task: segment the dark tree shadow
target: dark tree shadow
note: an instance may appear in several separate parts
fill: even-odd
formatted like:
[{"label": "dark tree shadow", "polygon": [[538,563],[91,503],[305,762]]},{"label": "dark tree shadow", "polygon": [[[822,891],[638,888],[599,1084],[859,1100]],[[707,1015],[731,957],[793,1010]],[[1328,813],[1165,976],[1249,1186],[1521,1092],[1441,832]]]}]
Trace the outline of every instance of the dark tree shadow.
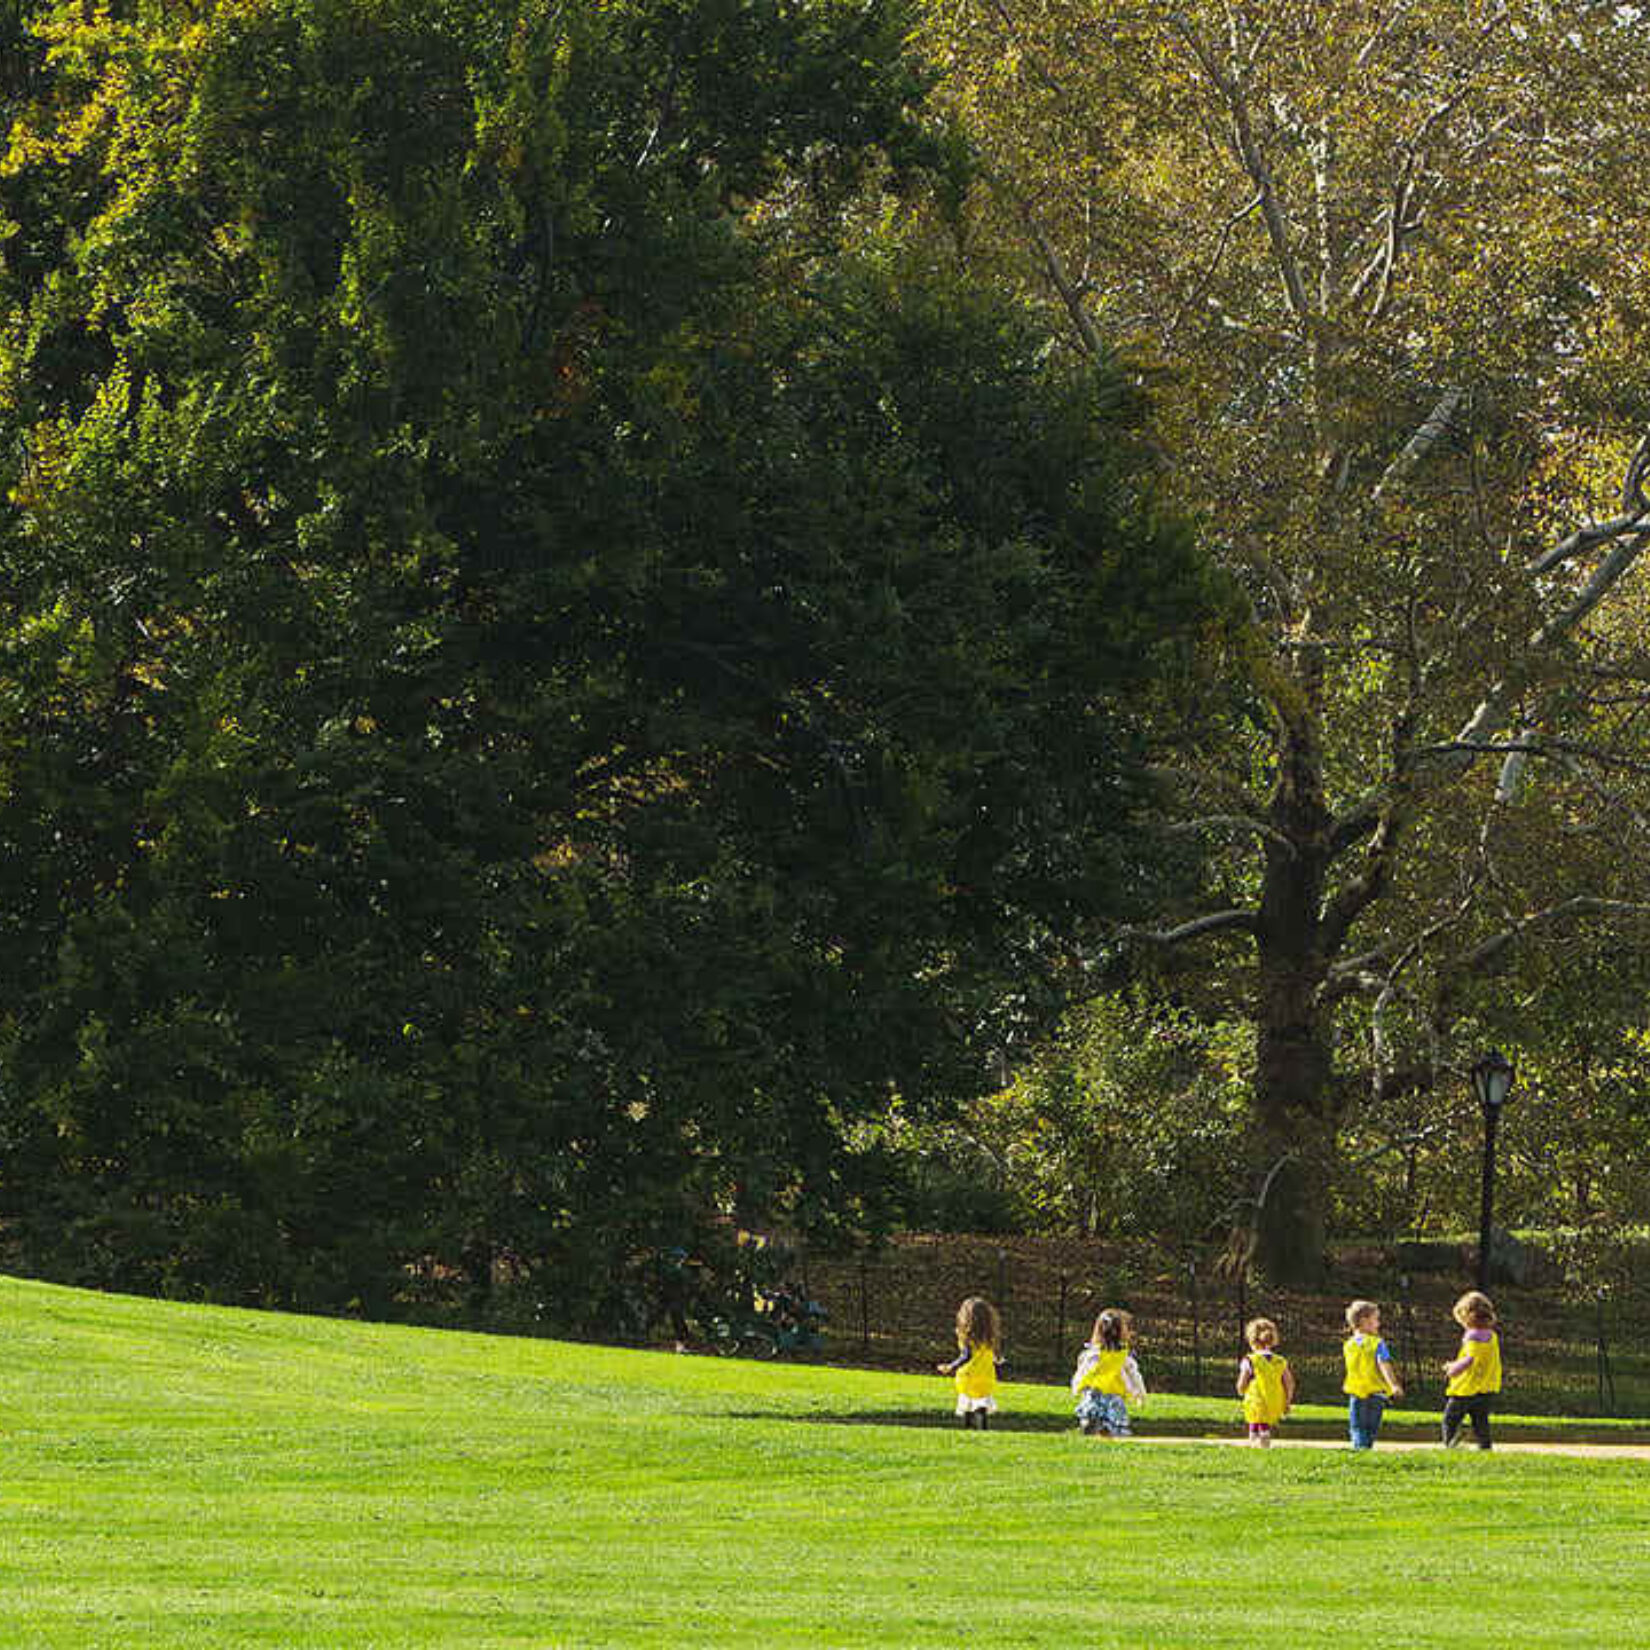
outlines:
[{"label": "dark tree shadow", "polygon": [[[896,1409],[781,1411],[746,1409],[721,1412],[729,1419],[789,1422],[823,1426],[886,1427],[963,1432],[961,1420],[942,1408],[930,1410]],[[1560,1428],[1521,1418],[1508,1423],[1497,1417],[1497,1437],[1504,1443],[1605,1444],[1650,1444],[1645,1431],[1578,1427]],[[1136,1423],[1136,1436],[1143,1438],[1192,1438],[1239,1443],[1242,1432],[1241,1421],[1225,1425],[1213,1418],[1149,1416]],[[1003,1411],[991,1416],[989,1432],[1024,1434],[1078,1434],[1073,1416]],[[1290,1439],[1341,1442],[1346,1436],[1341,1423],[1315,1419],[1288,1422],[1282,1440],[1285,1447]],[[1383,1441],[1432,1443],[1436,1438],[1431,1424],[1383,1429]]]},{"label": "dark tree shadow", "polygon": [[[820,1410],[779,1412],[760,1410],[725,1411],[729,1419],[776,1420],[824,1426],[879,1426],[963,1432],[961,1419],[943,1410],[890,1409],[842,1411]],[[988,1431],[1008,1433],[1077,1434],[1079,1429],[1073,1416],[1005,1411],[992,1415]],[[1149,1435],[1201,1437],[1219,1434],[1222,1429],[1206,1420],[1188,1419],[1152,1419],[1142,1430]]]}]

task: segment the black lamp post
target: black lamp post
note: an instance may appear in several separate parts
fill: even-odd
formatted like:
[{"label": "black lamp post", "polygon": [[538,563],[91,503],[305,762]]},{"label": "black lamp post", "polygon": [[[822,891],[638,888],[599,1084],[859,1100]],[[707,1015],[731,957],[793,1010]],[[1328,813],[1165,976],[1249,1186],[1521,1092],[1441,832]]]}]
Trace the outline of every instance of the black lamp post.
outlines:
[{"label": "black lamp post", "polygon": [[1494,1157],[1497,1128],[1502,1107],[1508,1095],[1514,1076],[1514,1066],[1499,1050],[1493,1050],[1478,1058],[1471,1071],[1473,1086],[1483,1111],[1484,1129],[1479,1256],[1477,1281],[1479,1289],[1488,1291],[1493,1202]]}]

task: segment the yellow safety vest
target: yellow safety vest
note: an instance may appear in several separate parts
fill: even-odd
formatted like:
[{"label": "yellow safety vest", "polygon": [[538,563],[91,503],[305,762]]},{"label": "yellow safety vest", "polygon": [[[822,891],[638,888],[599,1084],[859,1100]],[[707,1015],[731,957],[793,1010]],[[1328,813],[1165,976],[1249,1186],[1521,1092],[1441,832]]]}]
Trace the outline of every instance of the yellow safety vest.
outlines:
[{"label": "yellow safety vest", "polygon": [[956,1371],[954,1378],[956,1390],[962,1396],[976,1399],[992,1396],[997,1388],[996,1361],[993,1347],[984,1343],[965,1347],[969,1354],[967,1361]]},{"label": "yellow safety vest", "polygon": [[1498,1334],[1492,1330],[1488,1340],[1463,1339],[1459,1356],[1473,1359],[1469,1368],[1450,1378],[1446,1388],[1446,1397],[1466,1397],[1500,1392],[1502,1384],[1502,1370]]},{"label": "yellow safety vest", "polygon": [[1342,1390],[1353,1397],[1364,1398],[1377,1394],[1385,1394],[1388,1390],[1387,1382],[1380,1373],[1377,1355],[1380,1338],[1354,1332],[1343,1344],[1346,1374]]},{"label": "yellow safety vest", "polygon": [[1243,1407],[1246,1420],[1251,1424],[1273,1425],[1283,1417],[1287,1403],[1284,1376],[1288,1366],[1285,1358],[1274,1351],[1251,1352],[1249,1360],[1253,1377],[1243,1396]]},{"label": "yellow safety vest", "polygon": [[1123,1376],[1123,1368],[1130,1354],[1126,1349],[1101,1349],[1097,1361],[1078,1381],[1078,1391],[1091,1388],[1099,1392],[1124,1397],[1129,1395]]}]

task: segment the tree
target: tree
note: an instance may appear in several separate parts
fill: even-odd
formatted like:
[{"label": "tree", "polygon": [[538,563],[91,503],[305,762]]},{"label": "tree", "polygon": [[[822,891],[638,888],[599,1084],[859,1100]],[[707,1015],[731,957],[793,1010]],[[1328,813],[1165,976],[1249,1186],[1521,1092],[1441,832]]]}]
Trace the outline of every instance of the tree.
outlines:
[{"label": "tree", "polygon": [[8,433],[0,768],[6,1162],[0,1204],[31,1266],[98,1281],[389,1311],[421,1273],[464,1276],[479,1303],[502,1265],[558,1325],[613,1323],[627,1273],[722,1215],[826,1229],[875,1216],[882,1165],[848,1142],[895,1088],[926,1106],[971,1088],[1008,975],[1028,1016],[1068,959],[1049,937],[1177,871],[1131,829],[1154,708],[1200,696],[1223,622],[1219,587],[1182,532],[1158,522],[1124,387],[1104,366],[1053,364],[1027,317],[892,231],[857,257],[842,242],[862,214],[893,219],[937,151],[910,116],[923,91],[898,7],[633,1],[600,7],[226,0],[198,15],[157,4],[120,17],[49,5],[33,22],[51,70],[17,115],[0,188],[6,219],[0,398]]},{"label": "tree", "polygon": [[1191,1015],[1106,996],[1074,1008],[1005,1092],[977,1101],[966,1113],[971,1137],[988,1146],[1032,1229],[1199,1244],[1218,1231],[1244,1193],[1242,1166],[1248,1121],[1242,1072],[1252,1058],[1246,1027],[1200,1025]]},{"label": "tree", "polygon": [[1650,42],[1637,11],[1608,4],[1357,5],[997,0],[929,9],[930,43],[956,106],[981,135],[992,178],[979,203],[981,261],[1042,290],[1081,352],[1114,341],[1152,381],[1175,493],[1249,591],[1260,686],[1247,737],[1178,767],[1179,825],[1226,844],[1202,905],[1169,910],[1135,936],[1148,946],[1220,948],[1222,978],[1256,1025],[1257,1177],[1272,1188],[1257,1238],[1267,1267],[1285,1277],[1315,1269],[1337,1139],[1359,1092],[1391,1095],[1459,1065],[1452,1040],[1474,1025],[1474,977],[1566,924],[1641,923],[1646,899],[1632,864],[1577,851],[1524,855],[1533,814],[1613,832],[1632,809],[1600,802],[1597,786],[1636,760],[1647,673],[1640,639],[1607,623],[1650,543],[1650,437],[1640,369],[1650,311],[1644,190]]}]

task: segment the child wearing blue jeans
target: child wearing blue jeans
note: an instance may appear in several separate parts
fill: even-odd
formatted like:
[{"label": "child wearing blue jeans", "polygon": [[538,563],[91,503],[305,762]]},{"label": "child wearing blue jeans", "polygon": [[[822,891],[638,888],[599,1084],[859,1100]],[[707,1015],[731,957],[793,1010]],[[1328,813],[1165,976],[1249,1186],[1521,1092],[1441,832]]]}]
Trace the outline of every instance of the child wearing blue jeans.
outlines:
[{"label": "child wearing blue jeans", "polygon": [[1343,1347],[1346,1371],[1343,1389],[1349,1396],[1349,1427],[1351,1446],[1355,1451],[1374,1448],[1387,1401],[1403,1397],[1403,1389],[1395,1371],[1389,1347],[1380,1336],[1380,1309],[1376,1303],[1362,1299],[1351,1302],[1345,1312],[1349,1333]]}]

